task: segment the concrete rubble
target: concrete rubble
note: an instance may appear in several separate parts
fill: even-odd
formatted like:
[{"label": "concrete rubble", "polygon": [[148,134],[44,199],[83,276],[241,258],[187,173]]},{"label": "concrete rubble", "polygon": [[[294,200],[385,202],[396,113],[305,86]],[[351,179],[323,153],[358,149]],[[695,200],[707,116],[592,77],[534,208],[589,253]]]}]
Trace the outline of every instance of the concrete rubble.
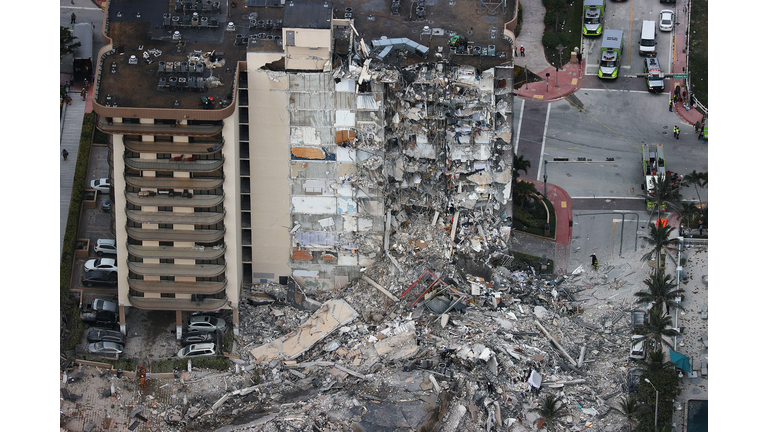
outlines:
[{"label": "concrete rubble", "polygon": [[[380,218],[373,228],[343,232],[332,240],[303,231],[318,222],[321,234],[345,225],[342,219],[296,220],[291,233],[296,241],[294,261],[313,258],[306,251],[321,251],[329,262],[338,259],[346,249],[365,257],[364,265],[348,284],[333,288],[296,274],[285,285],[265,284],[246,287],[239,308],[237,354],[228,373],[217,375],[204,371],[184,372],[166,382],[176,397],[158,402],[122,378],[109,397],[118,400],[129,393],[142,395],[124,407],[132,418],[142,416],[154,430],[214,431],[448,431],[533,430],[537,416],[529,412],[542,392],[560,395],[568,410],[567,431],[621,431],[622,419],[608,411],[613,398],[625,391],[631,302],[596,301],[589,291],[598,286],[621,290],[628,268],[554,276],[515,260],[512,254],[511,149],[512,66],[480,71],[472,67],[435,63],[398,68],[379,62],[349,60],[330,72],[338,86],[364,82],[368,91],[357,89],[358,103],[370,116],[336,139],[340,147],[357,149],[356,167],[331,186],[337,191],[352,185],[358,198],[371,195],[384,206],[366,209],[363,198],[357,201],[357,214],[378,214]],[[68,401],[76,400],[77,387],[62,396]]]}]

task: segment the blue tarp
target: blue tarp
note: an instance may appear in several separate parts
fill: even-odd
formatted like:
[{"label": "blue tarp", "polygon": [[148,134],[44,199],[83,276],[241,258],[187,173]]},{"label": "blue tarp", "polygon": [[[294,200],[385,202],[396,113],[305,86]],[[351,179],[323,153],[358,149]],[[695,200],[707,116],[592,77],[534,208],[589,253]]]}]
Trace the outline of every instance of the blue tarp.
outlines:
[{"label": "blue tarp", "polygon": [[670,358],[671,362],[675,364],[679,368],[687,373],[691,373],[690,360],[688,357],[682,354],[675,351],[670,348]]}]

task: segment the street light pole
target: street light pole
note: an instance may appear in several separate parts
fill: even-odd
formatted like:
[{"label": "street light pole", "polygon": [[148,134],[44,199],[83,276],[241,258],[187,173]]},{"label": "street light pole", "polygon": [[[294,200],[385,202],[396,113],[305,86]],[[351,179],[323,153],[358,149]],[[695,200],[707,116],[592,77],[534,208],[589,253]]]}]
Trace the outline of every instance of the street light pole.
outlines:
[{"label": "street light pole", "polygon": [[548,161],[546,160],[544,160],[544,177],[543,175],[544,181],[544,195],[545,199],[548,199],[547,190],[547,165]]},{"label": "street light pole", "polygon": [[657,431],[658,411],[658,398],[659,392],[648,378],[643,379],[651,385],[656,392],[655,414],[655,419],[654,426]]}]

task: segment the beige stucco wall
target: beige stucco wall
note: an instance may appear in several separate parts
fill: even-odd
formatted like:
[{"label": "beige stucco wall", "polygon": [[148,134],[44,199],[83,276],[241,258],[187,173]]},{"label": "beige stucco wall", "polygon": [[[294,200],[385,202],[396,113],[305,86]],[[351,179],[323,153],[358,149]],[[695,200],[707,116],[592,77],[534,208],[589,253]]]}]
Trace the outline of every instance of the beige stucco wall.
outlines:
[{"label": "beige stucco wall", "polygon": [[225,276],[227,280],[226,291],[230,307],[238,308],[239,294],[242,281],[242,239],[240,227],[240,209],[239,205],[240,189],[240,169],[238,154],[239,143],[237,137],[237,110],[233,115],[224,120],[222,134],[225,144],[222,148],[222,154],[224,158],[223,171],[226,177],[223,186],[225,196],[224,201],[224,208],[226,212],[224,219],[225,234],[224,238],[226,249],[224,257],[226,262]]},{"label": "beige stucco wall", "polygon": [[[282,72],[270,72],[258,69],[263,65],[278,60],[282,57],[282,53],[248,53],[247,61],[249,101],[250,152],[251,187],[252,267],[254,274],[263,273],[272,274],[275,281],[281,276],[291,275],[291,271],[288,265],[290,254],[290,191],[289,187],[290,163],[288,96],[288,76]],[[260,278],[254,276],[254,282],[258,282]]]}]

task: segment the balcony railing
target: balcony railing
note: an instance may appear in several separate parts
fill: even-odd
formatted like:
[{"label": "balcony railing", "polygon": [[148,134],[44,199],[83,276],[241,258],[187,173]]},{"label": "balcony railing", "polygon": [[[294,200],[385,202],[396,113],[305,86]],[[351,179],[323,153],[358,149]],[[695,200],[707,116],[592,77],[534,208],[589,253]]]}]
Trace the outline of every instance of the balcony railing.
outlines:
[{"label": "balcony railing", "polygon": [[152,124],[128,123],[109,123],[103,116],[97,124],[98,129],[109,134],[118,134],[139,135],[143,134],[152,135],[159,135],[163,136],[172,135],[197,136],[211,136],[221,132],[223,128],[223,123],[210,125]]},{"label": "balcony railing", "polygon": [[169,194],[159,194],[155,193],[150,196],[141,196],[137,193],[130,193],[126,192],[125,195],[128,203],[139,206],[177,207],[184,207],[207,208],[214,207],[224,202],[224,194],[218,195],[196,195],[192,194],[188,196],[172,196]]},{"label": "balcony railing", "polygon": [[198,301],[187,299],[153,298],[147,298],[128,295],[131,305],[140,309],[151,310],[170,310],[193,311],[214,311],[222,308],[228,304],[228,299],[226,296],[221,299],[208,298]]},{"label": "balcony railing", "polygon": [[190,178],[168,177],[152,177],[130,176],[126,175],[125,178],[127,185],[139,188],[168,189],[182,189],[205,190],[210,190],[215,189],[223,185],[224,178]]},{"label": "balcony railing", "polygon": [[168,229],[145,229],[129,227],[125,229],[129,237],[142,241],[180,241],[204,243],[213,243],[223,238],[225,234],[226,229],[216,230],[190,230]]},{"label": "balcony railing", "polygon": [[139,153],[177,154],[182,154],[205,155],[219,152],[224,144],[224,140],[217,142],[205,142],[183,143],[175,142],[148,142],[132,140],[124,140],[125,148],[129,151]]},{"label": "balcony railing", "polygon": [[132,262],[128,262],[128,269],[133,273],[146,276],[172,276],[195,277],[215,277],[223,273],[226,268],[226,264],[198,264],[192,265],[159,263],[161,264],[151,264]]},{"label": "balcony railing", "polygon": [[186,157],[178,157],[179,160],[171,159],[154,159],[124,158],[125,163],[128,168],[142,171],[146,170],[151,171],[173,171],[196,172],[211,172],[221,168],[224,162],[224,158],[216,160],[196,160],[195,155]]},{"label": "balcony railing", "polygon": [[201,225],[213,225],[223,221],[226,211],[218,212],[193,212],[189,213],[181,212],[155,212],[131,210],[126,210],[126,214],[129,220],[139,223],[162,224],[178,224]]},{"label": "balcony railing", "polygon": [[151,293],[164,293],[187,294],[212,295],[222,291],[226,288],[227,281],[215,282],[185,282],[163,281],[151,281],[132,279],[128,279],[130,288],[138,292]]},{"label": "balcony railing", "polygon": [[207,247],[192,248],[190,247],[154,246],[142,246],[128,244],[127,249],[129,254],[138,258],[163,259],[184,259],[213,260],[219,258],[224,255],[226,248],[223,244],[221,248]]}]

